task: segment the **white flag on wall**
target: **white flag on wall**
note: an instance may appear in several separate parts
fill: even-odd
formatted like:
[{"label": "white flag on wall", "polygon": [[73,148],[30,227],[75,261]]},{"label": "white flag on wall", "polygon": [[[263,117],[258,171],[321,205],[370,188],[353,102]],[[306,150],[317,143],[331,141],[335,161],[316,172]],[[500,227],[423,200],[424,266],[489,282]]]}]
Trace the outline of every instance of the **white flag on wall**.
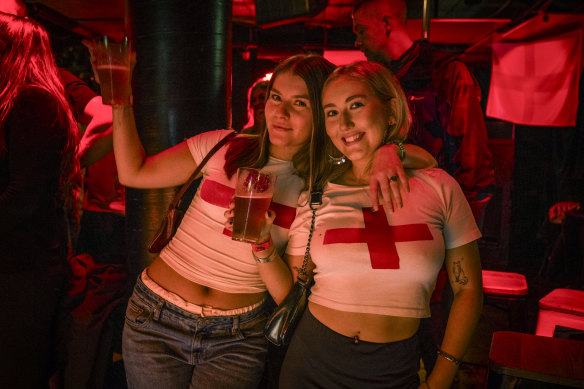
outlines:
[{"label": "white flag on wall", "polygon": [[521,125],[562,127],[575,125],[577,112],[579,79],[582,67],[583,30],[578,30],[544,40],[525,43],[494,43],[492,50],[492,72],[486,111],[487,116]]}]

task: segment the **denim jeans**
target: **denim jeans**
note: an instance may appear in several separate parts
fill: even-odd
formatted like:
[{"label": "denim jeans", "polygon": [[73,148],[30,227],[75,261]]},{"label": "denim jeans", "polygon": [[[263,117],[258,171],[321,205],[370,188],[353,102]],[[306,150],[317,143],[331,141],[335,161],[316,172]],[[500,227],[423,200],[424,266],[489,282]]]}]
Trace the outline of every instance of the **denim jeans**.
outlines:
[{"label": "denim jeans", "polygon": [[269,306],[268,298],[263,304],[249,312],[235,316],[204,316],[190,313],[168,302],[146,287],[139,277],[126,311],[126,320],[123,335],[123,357],[129,389],[198,388],[220,389],[225,388],[257,388],[262,376],[268,347],[263,332],[269,313]]}]

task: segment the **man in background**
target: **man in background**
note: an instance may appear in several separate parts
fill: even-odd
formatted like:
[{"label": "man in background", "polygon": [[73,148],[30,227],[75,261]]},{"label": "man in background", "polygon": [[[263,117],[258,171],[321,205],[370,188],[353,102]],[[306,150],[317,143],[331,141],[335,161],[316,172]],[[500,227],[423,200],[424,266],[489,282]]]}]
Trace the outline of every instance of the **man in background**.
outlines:
[{"label": "man in background", "polygon": [[[391,70],[399,81],[407,96],[412,117],[412,124],[407,141],[424,148],[436,158],[439,166],[453,176],[461,187],[478,223],[485,205],[492,196],[494,188],[494,172],[483,111],[480,102],[480,87],[463,62],[453,55],[437,52],[426,39],[414,41],[407,32],[407,8],[404,0],[363,0],[353,10],[353,28],[356,35],[355,46],[363,52],[369,61],[379,62]],[[449,288],[437,284],[432,300],[432,318],[421,320],[420,331],[422,358],[428,374],[432,369],[436,359],[437,344],[441,344],[450,308],[452,294]]]},{"label": "man in background", "polygon": [[407,9],[404,0],[367,0],[360,3],[353,12],[353,24],[356,37],[355,45],[364,53],[368,60],[382,63],[396,75],[408,98],[413,121],[408,141],[424,148],[436,158],[440,167],[452,175],[461,186],[478,220],[486,199],[490,198],[494,181],[492,157],[487,144],[487,132],[480,100],[480,87],[463,62],[454,56],[435,51],[427,40],[412,41],[406,27]]}]

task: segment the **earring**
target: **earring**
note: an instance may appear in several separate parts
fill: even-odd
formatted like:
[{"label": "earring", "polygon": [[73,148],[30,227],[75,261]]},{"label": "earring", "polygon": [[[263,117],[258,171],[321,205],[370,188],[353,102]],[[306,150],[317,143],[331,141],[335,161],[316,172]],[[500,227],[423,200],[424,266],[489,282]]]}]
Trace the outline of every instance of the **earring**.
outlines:
[{"label": "earring", "polygon": [[343,154],[341,157],[334,157],[328,154],[329,162],[336,165],[341,165],[346,162],[346,158]]}]

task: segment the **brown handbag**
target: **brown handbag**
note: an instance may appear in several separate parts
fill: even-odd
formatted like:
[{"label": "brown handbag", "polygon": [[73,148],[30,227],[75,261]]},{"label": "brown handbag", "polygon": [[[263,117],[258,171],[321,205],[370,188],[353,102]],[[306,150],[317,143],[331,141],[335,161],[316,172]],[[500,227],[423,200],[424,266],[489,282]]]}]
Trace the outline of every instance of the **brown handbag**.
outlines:
[{"label": "brown handbag", "polygon": [[203,167],[211,157],[215,153],[232,138],[237,135],[237,132],[233,131],[219,141],[207,154],[197,167],[192,175],[176,194],[172,202],[170,203],[168,211],[159,228],[159,229],[153,237],[148,246],[148,251],[152,253],[158,253],[166,246],[175,234],[189,205],[190,204],[183,205],[182,198],[184,194],[189,188],[197,177]]}]

